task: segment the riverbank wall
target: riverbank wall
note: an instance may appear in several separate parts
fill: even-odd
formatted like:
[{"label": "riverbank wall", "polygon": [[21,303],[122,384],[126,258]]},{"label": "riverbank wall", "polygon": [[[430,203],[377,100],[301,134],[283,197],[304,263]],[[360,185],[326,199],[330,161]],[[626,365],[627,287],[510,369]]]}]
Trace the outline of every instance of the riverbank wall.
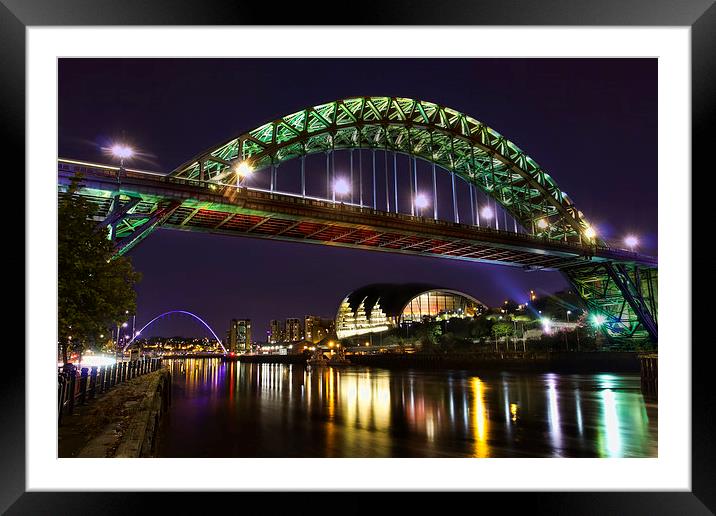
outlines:
[{"label": "riverbank wall", "polygon": [[[475,371],[491,370],[495,371],[554,372],[559,373],[640,372],[640,362],[637,353],[625,352],[595,351],[594,352],[473,353],[425,354],[421,353],[409,354],[354,354],[346,357],[355,365],[393,369],[461,369]],[[232,359],[250,363],[297,364],[306,364],[305,355],[240,355]]]},{"label": "riverbank wall", "polygon": [[374,367],[404,369],[408,368],[423,369],[460,369],[474,371],[509,371],[534,372],[579,373],[618,372],[640,372],[640,365],[637,353],[621,352],[603,352],[567,352],[470,354],[411,354],[403,355],[391,354],[369,355],[353,355],[349,358],[353,364]]},{"label": "riverbank wall", "polygon": [[160,369],[122,384],[78,410],[77,414],[65,419],[59,429],[59,457],[154,457],[157,450],[160,421],[169,408],[171,397],[171,376],[168,370]]}]

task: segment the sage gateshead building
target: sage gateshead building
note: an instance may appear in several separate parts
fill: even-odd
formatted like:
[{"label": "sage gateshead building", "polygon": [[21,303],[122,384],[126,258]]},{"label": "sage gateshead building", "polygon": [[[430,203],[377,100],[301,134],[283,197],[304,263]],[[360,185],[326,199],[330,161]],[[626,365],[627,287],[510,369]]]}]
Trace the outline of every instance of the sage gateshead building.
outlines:
[{"label": "sage gateshead building", "polygon": [[429,320],[444,320],[456,317],[464,318],[477,316],[487,309],[485,304],[465,293],[424,284],[372,284],[354,291],[344,298],[339,307],[336,318],[336,336],[341,339],[365,334],[385,331],[404,324]]}]

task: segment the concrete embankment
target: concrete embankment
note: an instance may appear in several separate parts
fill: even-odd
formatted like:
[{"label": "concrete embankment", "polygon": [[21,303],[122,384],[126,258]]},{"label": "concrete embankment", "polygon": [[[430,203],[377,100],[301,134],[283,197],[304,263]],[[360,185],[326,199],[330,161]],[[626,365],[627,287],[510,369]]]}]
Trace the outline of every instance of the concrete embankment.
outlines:
[{"label": "concrete embankment", "polygon": [[[355,365],[393,369],[460,369],[474,371],[513,371],[536,372],[581,373],[610,372],[640,372],[639,356],[635,353],[629,352],[596,351],[594,352],[554,352],[500,353],[396,354],[388,353],[380,354],[350,355],[346,357]],[[237,360],[250,363],[294,364],[305,364],[307,358],[303,355],[241,355],[234,357],[227,357],[227,360]]]},{"label": "concrete embankment", "polygon": [[76,414],[64,418],[59,430],[59,457],[154,457],[157,447],[157,437],[161,418],[168,409],[171,395],[171,376],[167,370],[162,369],[133,379],[115,388],[84,406],[78,407]]},{"label": "concrete embankment", "polygon": [[387,368],[444,369],[459,369],[475,371],[517,371],[574,373],[617,372],[640,372],[639,360],[636,353],[617,352],[545,352],[530,354],[412,354],[404,355],[390,354],[368,355],[354,355],[349,358],[353,364],[366,366]]}]

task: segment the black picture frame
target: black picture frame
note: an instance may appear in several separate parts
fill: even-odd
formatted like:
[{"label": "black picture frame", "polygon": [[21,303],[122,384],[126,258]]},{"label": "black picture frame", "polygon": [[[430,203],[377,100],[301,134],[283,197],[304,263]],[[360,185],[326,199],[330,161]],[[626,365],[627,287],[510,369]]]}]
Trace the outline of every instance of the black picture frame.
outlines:
[{"label": "black picture frame", "polygon": [[[343,17],[335,4],[277,4],[221,0],[155,0],[151,2],[108,0],[0,0],[0,57],[2,80],[0,90],[3,140],[11,151],[13,170],[25,170],[25,29],[30,26],[95,25],[312,25],[354,23],[377,25],[458,25],[691,26],[692,118],[692,185],[698,177],[699,187],[692,190],[693,207],[708,206],[713,177],[710,152],[714,142],[706,135],[716,113],[716,7],[713,0],[570,0],[512,0],[503,2],[400,0],[383,3],[364,1],[350,18]],[[692,488],[691,492],[471,493],[470,497],[504,506],[507,495],[510,509],[539,513],[580,514],[714,514],[716,510],[716,458],[714,442],[716,435],[716,399],[710,382],[713,367],[707,346],[692,346]],[[266,503],[267,493],[207,493],[202,496],[186,493],[139,493],[25,492],[25,385],[24,364],[6,364],[1,378],[0,412],[2,416],[0,510],[13,514],[128,513],[150,509],[150,502],[160,502],[166,512],[206,510],[208,501],[215,508],[240,501],[243,507]],[[311,493],[271,494],[270,513],[298,508],[299,512],[314,510]],[[336,510],[357,512],[371,507],[369,494],[349,493]],[[416,493],[401,502],[403,512],[426,507],[423,494]],[[708,217],[700,217],[694,212],[692,235],[707,234]],[[704,320],[708,306],[692,298],[692,321]],[[712,266],[714,260],[692,255],[692,270]],[[25,269],[23,253],[15,253],[14,269]],[[457,509],[459,500],[449,502]],[[20,249],[21,235],[15,246]]]}]

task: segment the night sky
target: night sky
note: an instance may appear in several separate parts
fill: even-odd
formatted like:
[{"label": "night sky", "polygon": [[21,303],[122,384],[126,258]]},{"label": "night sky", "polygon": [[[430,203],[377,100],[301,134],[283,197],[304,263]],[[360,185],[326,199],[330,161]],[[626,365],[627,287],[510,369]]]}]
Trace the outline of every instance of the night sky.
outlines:
[{"label": "night sky", "polygon": [[[621,240],[628,232],[640,235],[640,252],[657,254],[657,59],[59,59],[59,156],[105,163],[113,161],[101,151],[113,141],[124,140],[142,153],[128,167],[168,172],[201,151],[280,116],[334,99],[365,95],[410,97],[435,102],[474,116],[514,142],[548,171],[605,239]],[[533,272],[469,262],[344,249],[334,247],[164,230],[157,230],[128,254],[144,278],[137,287],[138,327],[160,313],[175,309],[189,310],[203,317],[222,338],[231,318],[251,318],[254,322],[254,338],[262,341],[270,320],[312,314],[333,317],[342,298],[350,291],[373,282],[426,282],[466,292],[493,306],[509,297],[523,303],[530,289],[543,293],[559,290],[568,285],[558,272]],[[176,316],[155,324],[144,335],[208,336],[198,322]]]}]

